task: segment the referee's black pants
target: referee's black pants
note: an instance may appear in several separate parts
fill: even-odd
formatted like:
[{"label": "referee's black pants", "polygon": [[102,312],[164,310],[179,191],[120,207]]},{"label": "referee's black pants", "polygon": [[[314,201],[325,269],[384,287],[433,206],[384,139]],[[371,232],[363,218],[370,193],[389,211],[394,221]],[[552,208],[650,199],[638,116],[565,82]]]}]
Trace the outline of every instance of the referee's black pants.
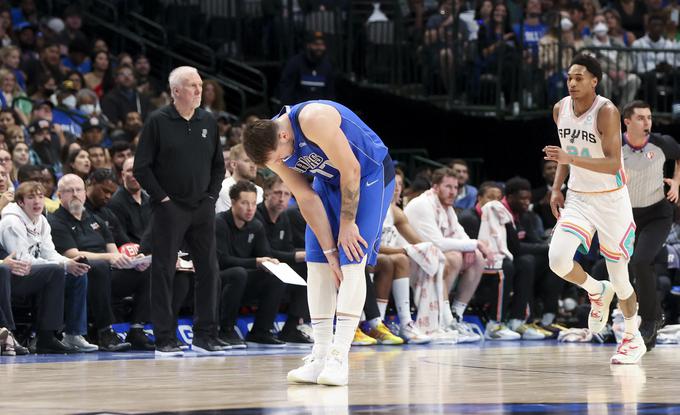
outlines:
[{"label": "referee's black pants", "polygon": [[636,288],[639,306],[639,314],[643,321],[654,321],[660,317],[661,311],[657,295],[657,277],[654,271],[654,260],[661,249],[670,231],[673,217],[673,207],[669,201],[664,199],[659,202],[644,208],[633,208],[633,214],[636,225],[635,246],[629,265],[630,276]]},{"label": "referee's black pants", "polygon": [[194,337],[211,337],[217,335],[217,319],[218,265],[216,255],[215,233],[214,228],[215,218],[214,201],[206,197],[196,209],[189,209],[181,206],[171,200],[166,202],[153,205],[152,230],[152,252],[153,256],[151,276],[151,318],[158,345],[174,340],[177,322],[172,303],[176,264],[178,251],[184,241],[190,252],[195,269],[195,282]]}]

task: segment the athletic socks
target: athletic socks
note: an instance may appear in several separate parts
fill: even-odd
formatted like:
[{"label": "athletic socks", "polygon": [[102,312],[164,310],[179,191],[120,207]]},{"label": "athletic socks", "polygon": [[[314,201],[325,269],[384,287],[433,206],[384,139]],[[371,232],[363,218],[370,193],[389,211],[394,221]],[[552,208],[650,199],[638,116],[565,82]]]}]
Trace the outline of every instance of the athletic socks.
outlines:
[{"label": "athletic socks", "polygon": [[312,319],[312,325],[314,345],[312,353],[315,356],[324,358],[333,340],[333,319]]},{"label": "athletic socks", "polygon": [[459,301],[455,299],[452,305],[452,310],[458,317],[462,319],[464,313],[467,307],[467,304]]},{"label": "athletic socks", "polygon": [[388,303],[388,299],[381,299],[379,298],[376,300],[378,308],[380,312],[380,319],[384,321],[385,320],[385,316]]},{"label": "athletic socks", "polygon": [[585,290],[592,296],[598,296],[602,293],[604,288],[602,283],[600,281],[596,280],[586,273],[586,280],[583,284],[579,285]]},{"label": "athletic socks", "polygon": [[448,300],[443,301],[443,305],[440,310],[440,317],[443,327],[449,327],[454,321],[454,317],[453,317],[450,304]]},{"label": "athletic socks", "polygon": [[359,322],[359,317],[342,316],[336,316],[336,322],[335,335],[333,339],[333,347],[342,353],[342,355],[346,355],[349,351],[357,327]]},{"label": "athletic socks", "polygon": [[556,317],[554,313],[544,313],[542,318],[541,323],[544,327],[547,326],[548,326],[554,322],[555,318]]},{"label": "athletic socks", "polygon": [[[371,329],[376,329],[383,321],[381,318],[377,317],[373,319],[372,319],[367,322]],[[337,327],[337,322],[336,325]]]},{"label": "athletic socks", "polygon": [[392,292],[394,297],[400,324],[402,327],[412,321],[410,310],[409,285],[409,279],[406,278],[393,279]]},{"label": "athletic socks", "polygon": [[629,317],[624,317],[624,328],[625,334],[631,336],[629,337],[633,337],[638,331],[638,321],[637,317],[638,317],[637,311],[633,316]]}]

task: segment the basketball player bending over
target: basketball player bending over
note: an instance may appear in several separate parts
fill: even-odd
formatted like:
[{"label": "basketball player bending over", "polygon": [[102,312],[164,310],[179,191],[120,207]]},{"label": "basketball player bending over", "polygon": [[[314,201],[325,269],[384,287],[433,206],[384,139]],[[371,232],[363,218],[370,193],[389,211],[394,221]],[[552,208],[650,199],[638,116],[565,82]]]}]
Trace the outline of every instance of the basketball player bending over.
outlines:
[{"label": "basketball player bending over", "polygon": [[[597,60],[589,55],[578,55],[572,61],[568,71],[568,84],[569,94],[554,106],[553,115],[562,147],[545,146],[545,160],[553,160],[559,163],[550,203],[553,214],[558,219],[550,245],[549,258],[551,269],[564,279],[580,286],[588,292],[591,304],[588,326],[593,333],[599,333],[608,322],[609,308],[615,292],[625,319],[625,337],[610,362],[614,364],[637,364],[647,350],[637,327],[637,298],[629,279],[627,265],[634,249],[635,225],[623,167],[620,118],[619,111],[609,100],[596,94],[595,90],[602,77],[602,69]],[[588,252],[595,230],[598,234],[601,254],[605,257],[610,281],[597,281],[587,274],[573,259],[576,248]],[[560,189],[568,173],[569,177],[566,204]]]},{"label": "basketball player bending over", "polygon": [[[244,147],[249,157],[258,165],[265,165],[278,174],[294,194],[301,211],[308,224],[305,237],[306,258],[308,266],[308,301],[313,330],[314,345],[311,355],[306,358],[303,366],[288,373],[288,381],[332,385],[346,385],[348,381],[348,352],[363,309],[366,291],[364,272],[366,265],[375,265],[383,222],[394,191],[394,168],[386,147],[378,136],[354,113],[340,104],[330,101],[311,101],[284,108],[273,120],[258,120],[244,129]],[[312,175],[314,179],[311,187],[302,174]],[[333,336],[333,320],[336,316],[336,328]]]}]

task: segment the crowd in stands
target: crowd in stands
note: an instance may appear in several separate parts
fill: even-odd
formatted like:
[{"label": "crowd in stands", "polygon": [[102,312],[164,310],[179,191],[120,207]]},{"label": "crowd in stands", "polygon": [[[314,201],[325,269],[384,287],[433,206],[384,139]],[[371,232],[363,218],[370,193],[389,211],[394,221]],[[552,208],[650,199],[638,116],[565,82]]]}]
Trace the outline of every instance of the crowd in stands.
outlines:
[{"label": "crowd in stands", "polygon": [[[0,325],[13,331],[0,347],[3,355],[102,351],[153,350],[155,344],[143,327],[150,319],[149,225],[152,212],[149,197],[133,175],[134,154],[147,115],[157,107],[171,103],[164,80],[151,77],[152,62],[144,55],[113,54],[103,39],[88,37],[81,31],[82,17],[78,7],[68,6],[60,17],[39,16],[32,0],[22,0],[17,8],[0,7],[0,208],[3,214],[0,223]],[[550,230],[556,224],[548,203],[557,164],[543,163],[543,183],[532,184],[522,178],[472,184],[465,159],[446,159],[439,169],[422,169],[411,178],[399,171],[393,202],[384,227],[378,264],[366,274],[367,290],[363,324],[357,330],[353,344],[454,343],[494,339],[552,339],[565,325],[584,325],[586,315],[565,304],[586,304],[549,269],[547,255]],[[205,78],[201,106],[217,119],[227,173],[216,205],[216,235],[220,282],[219,299],[220,339],[231,348],[245,348],[247,343],[269,347],[311,343],[306,288],[286,285],[263,269],[263,262],[284,262],[306,276],[304,245],[305,224],[288,187],[273,173],[257,169],[241,145],[242,126],[259,117],[254,113],[238,117],[225,111],[224,92],[217,82]],[[559,67],[544,53],[546,46],[565,39],[575,44],[612,45],[618,42],[626,47],[675,48],[678,8],[661,2],[617,1],[605,8],[590,0],[576,3],[528,0],[523,9],[515,2],[482,1],[475,5],[448,1],[412,1],[413,10],[420,19],[425,43],[438,49],[444,65],[452,55],[446,40],[454,34],[479,41],[479,64],[490,72],[500,59],[540,63],[549,85]],[[315,33],[307,38],[305,50],[286,64],[281,81],[282,101],[287,105],[303,99],[333,99],[332,69],[327,61],[323,36]],[[656,76],[644,76],[655,71],[674,71],[673,54],[652,53],[644,60],[624,58],[614,52],[602,52],[602,60],[612,65],[603,85],[627,100]],[[666,244],[670,255],[659,255],[659,293],[670,319],[678,319],[677,303],[670,294],[680,263],[680,213]],[[172,305],[176,314],[193,306],[191,255],[178,255]],[[243,307],[255,312],[255,322],[249,333],[240,333],[235,323]],[[581,259],[594,276],[605,278],[595,243],[591,253]],[[503,56],[502,48],[519,42],[531,46],[522,57]],[[487,325],[484,333],[463,318],[474,311]],[[125,320],[131,325],[124,339],[114,332],[112,324]],[[288,317],[278,334],[271,329],[280,310]],[[14,315],[32,316],[27,330],[20,331]],[[475,19],[464,20],[465,9],[475,10]],[[487,296],[482,288],[490,282],[494,287]],[[450,16],[454,14],[462,18],[459,26]]]}]

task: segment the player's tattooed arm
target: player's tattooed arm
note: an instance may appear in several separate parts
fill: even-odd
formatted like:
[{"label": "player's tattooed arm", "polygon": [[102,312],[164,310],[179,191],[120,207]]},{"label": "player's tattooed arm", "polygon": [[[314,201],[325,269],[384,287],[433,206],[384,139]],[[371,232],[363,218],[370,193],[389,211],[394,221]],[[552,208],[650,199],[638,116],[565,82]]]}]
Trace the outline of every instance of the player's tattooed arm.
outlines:
[{"label": "player's tattooed arm", "polygon": [[351,221],[355,220],[359,199],[359,187],[351,188],[351,185],[348,185],[342,188],[342,199],[341,216],[343,220]]}]

